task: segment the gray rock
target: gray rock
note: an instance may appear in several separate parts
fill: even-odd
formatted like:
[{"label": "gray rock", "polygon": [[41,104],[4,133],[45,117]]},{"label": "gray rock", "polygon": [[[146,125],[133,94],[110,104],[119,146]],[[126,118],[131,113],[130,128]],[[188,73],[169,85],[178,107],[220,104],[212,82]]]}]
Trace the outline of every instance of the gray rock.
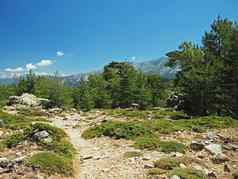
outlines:
[{"label": "gray rock", "polygon": [[224,149],[229,150],[238,150],[238,145],[230,143],[226,144],[223,146]]},{"label": "gray rock", "polygon": [[205,148],[208,152],[214,155],[222,154],[222,146],[219,144],[208,144],[210,145],[206,145]]},{"label": "gray rock", "polygon": [[33,137],[34,140],[40,141],[49,137],[51,135],[46,131],[42,131],[35,133]]},{"label": "gray rock", "polygon": [[231,172],[231,168],[229,164],[225,163],[224,166],[224,172],[229,172],[227,173]]},{"label": "gray rock", "polygon": [[218,154],[212,158],[213,163],[218,164],[224,163],[228,161],[229,161],[229,159],[226,155],[221,153],[222,154]]},{"label": "gray rock", "polygon": [[13,160],[12,162],[15,164],[23,163],[24,159],[25,161],[25,156],[21,156],[23,157],[19,157]]},{"label": "gray rock", "polygon": [[154,166],[155,165],[151,164],[148,163],[144,165],[144,167],[145,169],[154,168]]},{"label": "gray rock", "polygon": [[198,141],[192,141],[190,145],[190,147],[191,149],[196,151],[200,151],[204,149],[204,144],[202,142]]},{"label": "gray rock", "polygon": [[171,179],[181,179],[179,176],[175,175],[174,175],[169,178]]},{"label": "gray rock", "polygon": [[8,165],[12,162],[10,160],[4,157],[1,157],[0,160],[0,167],[4,168],[8,167]]}]

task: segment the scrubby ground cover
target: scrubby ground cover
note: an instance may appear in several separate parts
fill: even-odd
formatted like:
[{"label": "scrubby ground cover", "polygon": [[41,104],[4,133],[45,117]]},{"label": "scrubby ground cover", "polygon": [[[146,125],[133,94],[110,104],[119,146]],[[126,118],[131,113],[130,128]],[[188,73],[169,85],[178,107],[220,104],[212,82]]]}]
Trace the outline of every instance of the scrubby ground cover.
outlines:
[{"label": "scrubby ground cover", "polygon": [[[1,151],[1,157],[9,158],[9,153],[12,151],[16,153],[20,153],[21,165],[17,163],[15,167],[22,168],[28,168],[33,170],[38,169],[42,172],[46,174],[52,175],[54,174],[58,175],[69,176],[73,175],[73,161],[75,153],[76,152],[73,146],[69,141],[67,136],[63,129],[52,126],[45,118],[37,117],[42,115],[40,114],[33,116],[33,113],[29,113],[29,115],[24,115],[20,113],[16,115],[13,115],[2,112],[0,112],[1,126],[1,131],[4,131],[4,133],[1,137],[0,141]],[[13,162],[9,159],[9,163]],[[5,167],[9,167],[7,164]]]}]

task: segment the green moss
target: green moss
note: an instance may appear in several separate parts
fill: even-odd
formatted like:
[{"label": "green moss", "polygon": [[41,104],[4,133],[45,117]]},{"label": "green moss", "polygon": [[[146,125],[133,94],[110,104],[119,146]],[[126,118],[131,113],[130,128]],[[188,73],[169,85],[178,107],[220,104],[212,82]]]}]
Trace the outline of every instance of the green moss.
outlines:
[{"label": "green moss", "polygon": [[177,169],[172,170],[169,175],[170,176],[176,175],[182,178],[183,179],[203,179],[205,175],[204,174],[203,172],[190,168],[183,169],[179,168],[175,168]]},{"label": "green moss", "polygon": [[185,153],[186,146],[184,144],[173,141],[160,141],[158,145],[159,147],[159,149],[161,152],[168,153],[174,152]]},{"label": "green moss", "polygon": [[154,162],[154,166],[157,168],[159,168],[165,170],[171,170],[175,168],[179,167],[180,162],[175,158],[161,158],[161,159]]},{"label": "green moss", "polygon": [[143,153],[135,151],[131,151],[129,152],[125,152],[124,154],[124,158],[128,158],[139,157],[143,156]]},{"label": "green moss", "polygon": [[42,152],[35,154],[27,160],[27,165],[37,167],[39,167],[42,171],[47,173],[51,175],[54,174],[60,174],[64,175],[69,176],[73,174],[73,164],[72,160],[54,153],[48,152]]},{"label": "green moss", "polygon": [[151,169],[150,169],[147,171],[148,175],[159,175],[167,173],[165,172],[167,171],[157,168],[153,168]]},{"label": "green moss", "polygon": [[234,171],[232,175],[233,179],[238,179],[238,170]]}]

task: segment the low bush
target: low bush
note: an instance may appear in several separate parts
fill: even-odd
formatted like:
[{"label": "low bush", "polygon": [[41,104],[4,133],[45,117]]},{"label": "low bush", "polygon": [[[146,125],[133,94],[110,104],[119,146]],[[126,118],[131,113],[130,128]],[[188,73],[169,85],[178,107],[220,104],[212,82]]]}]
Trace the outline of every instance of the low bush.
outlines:
[{"label": "low bush", "polygon": [[27,165],[40,168],[40,170],[52,175],[53,174],[60,174],[68,176],[71,176],[73,173],[73,164],[72,160],[69,159],[58,154],[50,152],[42,152],[35,154],[26,160]]},{"label": "low bush", "polygon": [[137,121],[130,122],[112,121],[108,121],[98,126],[87,129],[82,135],[85,139],[89,139],[91,138],[103,136],[107,136],[112,137],[118,139],[122,138],[127,139],[136,139],[137,137],[144,136],[152,135],[152,131],[145,125],[147,124]]},{"label": "low bush", "polygon": [[203,179],[205,176],[203,172],[201,171],[190,168],[183,169],[181,168],[177,168],[173,170],[169,173],[169,176],[173,176],[174,175],[178,176],[183,179]]},{"label": "low bush", "polygon": [[174,152],[185,153],[186,146],[184,144],[173,141],[160,141],[158,145],[159,147],[159,149],[161,152],[168,153]]},{"label": "low bush", "polygon": [[158,137],[141,137],[136,139],[134,145],[132,145],[136,148],[142,149],[153,150],[157,150],[159,145],[160,140],[159,139]]},{"label": "low bush", "polygon": [[143,153],[135,151],[131,151],[129,152],[125,152],[124,154],[124,158],[128,158],[139,157],[143,156]]},{"label": "low bush", "polygon": [[161,175],[166,173],[166,171],[159,168],[152,168],[147,171],[148,175]]},{"label": "low bush", "polygon": [[180,162],[175,158],[170,158],[166,157],[168,158],[161,158],[161,159],[154,162],[154,164],[155,168],[159,168],[165,170],[171,170],[175,168],[179,167]]},{"label": "low bush", "polygon": [[5,139],[3,140],[3,144],[4,143],[6,147],[11,148],[16,146],[22,142],[26,139],[26,136],[24,134],[20,132],[17,132],[9,136]]}]

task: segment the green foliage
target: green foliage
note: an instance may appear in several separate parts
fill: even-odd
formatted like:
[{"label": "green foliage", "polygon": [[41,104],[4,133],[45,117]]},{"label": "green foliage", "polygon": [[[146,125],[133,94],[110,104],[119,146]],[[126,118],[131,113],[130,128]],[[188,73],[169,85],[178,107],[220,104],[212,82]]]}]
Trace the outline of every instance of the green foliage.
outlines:
[{"label": "green foliage", "polygon": [[30,137],[36,133],[37,132],[43,131],[47,131],[54,140],[58,141],[66,137],[67,137],[67,136],[63,129],[58,128],[46,123],[37,123],[33,124],[29,127],[24,130],[25,136],[26,134],[29,138]]},{"label": "green foliage", "polygon": [[23,133],[19,132],[17,132],[9,136],[5,139],[4,138],[3,144],[9,148],[15,147],[16,146],[22,142],[26,139],[26,137]]},{"label": "green foliage", "polygon": [[238,177],[238,170],[237,170],[235,171],[234,171],[232,175],[233,179],[237,179]]},{"label": "green foliage", "polygon": [[157,168],[159,168],[165,170],[171,170],[175,168],[179,167],[180,161],[179,162],[176,158],[172,158],[168,157],[166,158],[162,158],[154,162],[154,166]]},{"label": "green foliage", "polygon": [[141,137],[136,139],[135,142],[133,146],[136,148],[142,149],[153,150],[157,150],[158,148],[158,146],[160,141],[158,137],[152,137],[146,136],[148,137]]},{"label": "green foliage", "polygon": [[147,171],[148,175],[161,175],[166,173],[166,171],[159,168],[152,168]]},{"label": "green foliage", "polygon": [[124,154],[124,158],[128,158],[139,157],[143,156],[143,153],[135,151],[131,151],[129,152],[125,152]]},{"label": "green foliage", "polygon": [[96,137],[99,137],[103,135],[106,136],[113,137],[117,139],[123,138],[128,139],[134,139],[138,137],[146,135],[150,135],[152,134],[150,130],[142,123],[136,121],[130,122],[112,121],[108,121],[104,123],[103,123],[99,126],[94,127],[90,128],[83,132],[82,137],[88,139]]},{"label": "green foliage", "polygon": [[72,160],[70,160],[67,158],[62,156],[55,153],[49,152],[42,152],[35,154],[27,160],[27,164],[30,166],[38,167],[43,171],[48,173],[49,174],[60,174],[68,176],[71,176],[73,173],[73,165]]},{"label": "green foliage", "polygon": [[167,54],[170,60],[169,65],[179,65],[181,70],[176,74],[175,85],[177,89],[183,96],[183,103],[181,107],[189,114],[198,115],[204,115],[213,114],[238,116],[238,82],[237,78],[238,74],[237,67],[238,69],[238,61],[236,60],[238,56],[238,26],[232,21],[218,17],[211,25],[211,30],[203,35],[203,44],[200,48],[199,46],[189,42],[185,42],[180,45],[178,50],[172,51]]},{"label": "green foliage", "polygon": [[3,121],[3,126],[0,127],[2,127],[12,129],[21,129],[27,127],[33,122],[38,122],[40,121],[45,122],[48,120],[41,118],[36,118],[31,116],[17,115],[8,114],[4,112],[0,111],[0,117]]},{"label": "green foliage", "polygon": [[6,105],[7,101],[9,96],[11,96],[15,95],[15,90],[16,92],[15,86],[11,85],[0,85],[0,106],[2,106]]},{"label": "green foliage", "polygon": [[173,141],[160,141],[158,145],[159,147],[159,149],[161,152],[168,153],[174,152],[185,153],[186,146],[184,144]]},{"label": "green foliage", "polygon": [[203,179],[205,176],[205,174],[201,171],[196,170],[191,168],[181,169],[182,168],[177,168],[173,170],[172,170],[169,175],[171,176],[176,175],[184,179]]},{"label": "green foliage", "polygon": [[65,157],[73,159],[73,158],[75,155],[76,151],[72,144],[67,140],[63,138],[63,139],[58,140],[54,140],[54,141],[49,143],[45,143],[41,142],[40,144],[43,148],[43,149],[48,151],[52,151],[62,156],[66,156]]}]

